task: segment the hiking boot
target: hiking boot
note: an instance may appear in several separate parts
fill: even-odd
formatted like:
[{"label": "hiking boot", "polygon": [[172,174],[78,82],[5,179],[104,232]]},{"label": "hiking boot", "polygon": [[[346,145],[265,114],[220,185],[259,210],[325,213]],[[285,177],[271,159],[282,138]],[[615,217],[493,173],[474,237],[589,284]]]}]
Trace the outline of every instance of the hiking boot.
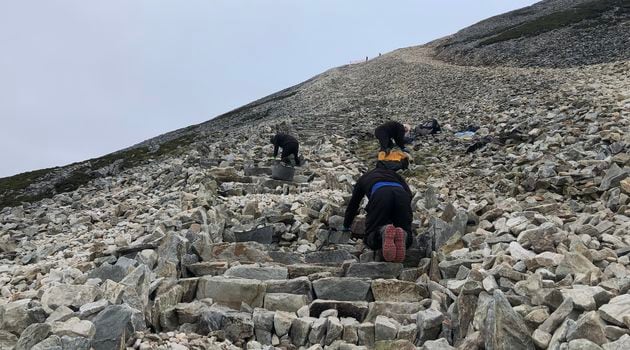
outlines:
[{"label": "hiking boot", "polygon": [[390,224],[381,228],[382,244],[382,251],[383,259],[388,262],[392,262],[396,259],[397,255],[397,247],[395,242],[396,234],[396,227]]},{"label": "hiking boot", "polygon": [[396,257],[393,262],[401,263],[404,261],[406,253],[406,233],[404,229],[397,227],[395,229],[394,243],[396,247]]}]

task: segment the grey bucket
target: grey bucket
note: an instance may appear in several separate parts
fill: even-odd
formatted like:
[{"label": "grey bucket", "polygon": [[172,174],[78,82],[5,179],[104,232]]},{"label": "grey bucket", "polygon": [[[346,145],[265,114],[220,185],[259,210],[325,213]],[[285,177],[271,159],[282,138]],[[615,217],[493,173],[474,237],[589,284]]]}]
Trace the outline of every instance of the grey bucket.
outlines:
[{"label": "grey bucket", "polygon": [[295,168],[291,166],[286,165],[282,163],[276,163],[272,168],[272,178],[277,180],[292,181],[293,181],[294,176],[295,172]]}]

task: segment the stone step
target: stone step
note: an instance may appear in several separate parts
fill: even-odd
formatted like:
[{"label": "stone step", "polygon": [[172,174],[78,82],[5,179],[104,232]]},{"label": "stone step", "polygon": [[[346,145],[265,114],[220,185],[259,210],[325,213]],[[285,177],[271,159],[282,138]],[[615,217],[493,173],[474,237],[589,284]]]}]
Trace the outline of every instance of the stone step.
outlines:
[{"label": "stone step", "polygon": [[270,251],[269,254],[273,261],[282,264],[289,265],[304,264],[304,254],[299,253],[295,252],[275,251]]},{"label": "stone step", "polygon": [[251,279],[237,278],[232,278],[221,276],[203,276],[198,281],[196,297],[200,300],[210,298],[215,302],[239,310],[243,302],[252,307],[263,307],[265,295],[266,285],[264,281]]},{"label": "stone step", "polygon": [[264,226],[266,227],[256,228],[251,230],[239,232],[234,233],[236,243],[237,242],[246,242],[250,241],[257,242],[263,244],[271,244],[274,240],[274,231],[272,226]]},{"label": "stone step", "polygon": [[[197,284],[196,299],[202,300],[208,297],[218,303],[233,307],[240,307],[242,302],[252,307],[263,307],[266,299],[266,294],[282,294],[270,297],[270,303],[280,302],[282,296],[293,299],[294,305],[303,299],[303,303],[320,300],[333,300],[343,302],[374,302],[387,304],[396,303],[408,303],[415,304],[420,303],[429,298],[429,289],[425,284],[391,279],[371,279],[351,277],[325,277],[311,281],[306,277],[301,277],[288,279],[288,268],[277,266],[239,265],[229,268],[223,276],[203,276],[196,279]],[[182,285],[183,291],[187,295],[191,294],[190,290],[196,286],[189,284]],[[295,297],[291,295],[302,295],[306,298]],[[186,283],[192,279],[185,279]]]},{"label": "stone step", "polygon": [[248,242],[228,242],[205,244],[201,242],[194,244],[196,250],[203,261],[226,261],[229,263],[237,262],[246,263],[257,263],[272,262],[273,260],[270,256],[268,246],[257,242],[246,241]]},{"label": "stone step", "polygon": [[317,299],[322,299],[346,301],[368,301],[369,299],[370,285],[369,280],[357,278],[345,277],[328,277],[313,281],[313,289]]},{"label": "stone step", "polygon": [[343,269],[339,266],[329,266],[313,264],[295,264],[293,265],[288,265],[289,274],[290,278],[296,278],[306,276],[316,275],[323,276],[329,275],[330,276],[343,276]]},{"label": "stone step", "polygon": [[243,171],[244,171],[245,176],[254,176],[259,177],[264,175],[269,176],[273,173],[271,167],[245,167]]},{"label": "stone step", "polygon": [[340,249],[336,250],[325,250],[308,253],[305,254],[305,262],[308,263],[335,264],[340,264],[346,261],[351,260],[358,260],[356,256],[353,255],[346,250]]},{"label": "stone step", "polygon": [[398,263],[377,262],[361,263],[355,263],[346,264],[345,269],[345,276],[350,277],[367,278],[371,279],[386,278],[398,278],[403,270],[403,265]]},{"label": "stone step", "polygon": [[299,277],[295,278],[279,280],[268,280],[265,282],[266,286],[266,292],[271,293],[282,293],[304,295],[308,296],[309,300],[314,300],[314,295],[312,289],[312,284],[310,280],[306,277]]},{"label": "stone step", "polygon": [[231,267],[225,271],[224,276],[229,277],[262,280],[280,280],[287,279],[288,275],[288,270],[286,267],[278,266],[260,266],[257,264],[252,264],[250,265],[237,265]]}]

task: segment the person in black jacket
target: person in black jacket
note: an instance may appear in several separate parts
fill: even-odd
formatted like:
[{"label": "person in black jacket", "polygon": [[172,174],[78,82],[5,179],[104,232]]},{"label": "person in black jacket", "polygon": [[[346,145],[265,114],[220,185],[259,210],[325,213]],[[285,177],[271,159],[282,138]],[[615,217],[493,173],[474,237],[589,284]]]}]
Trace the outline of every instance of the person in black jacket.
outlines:
[{"label": "person in black jacket", "polygon": [[405,137],[409,131],[410,127],[394,121],[390,121],[378,126],[375,130],[374,135],[378,140],[380,144],[380,150],[388,153],[394,147],[394,143],[400,148],[404,151],[406,142]]},{"label": "person in black jacket", "polygon": [[411,227],[413,217],[411,205],[412,194],[409,187],[403,178],[393,170],[386,169],[381,162],[377,162],[377,167],[360,177],[354,187],[351,199],[345,213],[344,230],[348,231],[358,211],[363,196],[367,196],[369,200],[366,208],[367,214],[366,220],[365,241],[366,245],[373,250],[382,249],[382,254],[385,261],[396,262],[402,262],[405,257],[406,250],[413,242]]},{"label": "person in black jacket", "polygon": [[278,154],[279,148],[282,148],[281,161],[287,164],[290,164],[290,160],[289,158],[292,154],[294,157],[295,165],[300,165],[300,161],[298,155],[299,148],[299,144],[296,138],[290,135],[283,133],[278,133],[272,137],[271,142],[274,146],[274,150],[273,157],[275,158]]}]

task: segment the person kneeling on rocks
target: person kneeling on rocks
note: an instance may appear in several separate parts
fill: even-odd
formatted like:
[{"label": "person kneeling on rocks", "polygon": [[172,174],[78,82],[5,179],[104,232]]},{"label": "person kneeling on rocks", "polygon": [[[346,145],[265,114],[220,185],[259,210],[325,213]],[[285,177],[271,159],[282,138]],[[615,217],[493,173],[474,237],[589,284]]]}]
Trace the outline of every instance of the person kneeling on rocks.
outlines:
[{"label": "person kneeling on rocks", "polygon": [[405,146],[406,142],[405,138],[410,130],[410,126],[406,124],[402,124],[398,122],[394,121],[389,121],[379,126],[375,129],[374,136],[378,139],[380,146],[380,150],[388,153],[394,146],[394,142],[401,150],[405,151]]},{"label": "person kneeling on rocks", "polygon": [[273,157],[275,158],[278,154],[279,148],[282,148],[281,161],[287,164],[291,164],[290,156],[293,155],[295,163],[295,165],[300,165],[300,162],[298,154],[299,148],[299,144],[296,138],[290,135],[283,133],[278,133],[272,137],[271,142],[274,146],[274,150]]},{"label": "person kneeling on rocks", "polygon": [[364,243],[372,250],[382,249],[383,260],[390,262],[401,262],[405,259],[406,249],[410,247],[413,241],[411,233],[411,226],[413,216],[411,206],[412,193],[405,180],[383,161],[379,161],[376,168],[361,176],[354,187],[351,199],[345,212],[344,231],[348,231],[358,211],[363,196],[367,196],[369,200],[366,209],[367,213]]}]

